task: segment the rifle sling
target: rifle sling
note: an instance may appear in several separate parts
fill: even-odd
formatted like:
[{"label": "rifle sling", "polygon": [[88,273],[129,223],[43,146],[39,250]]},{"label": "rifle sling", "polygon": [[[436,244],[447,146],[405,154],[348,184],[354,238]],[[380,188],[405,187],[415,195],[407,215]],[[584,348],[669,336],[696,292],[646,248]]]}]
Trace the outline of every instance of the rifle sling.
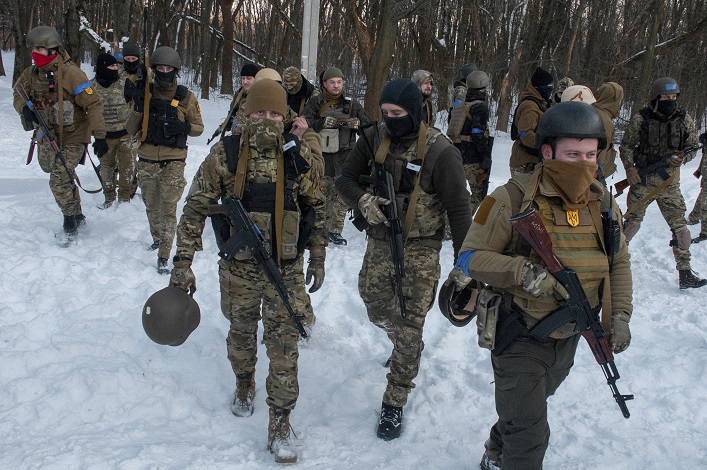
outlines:
[{"label": "rifle sling", "polygon": [[244,91],[242,87],[238,93],[227,115],[218,132],[221,138],[223,138],[227,130],[228,123],[230,119],[233,114],[235,109],[238,105],[239,101],[240,101]]},{"label": "rifle sling", "polygon": [[423,170],[425,155],[426,157],[426,144],[427,126],[421,122],[418,136],[417,147],[417,157],[421,160],[420,165],[420,169],[417,173],[413,190],[410,197],[407,210],[405,216],[403,227],[403,243],[406,242],[415,217],[416,207],[419,198],[420,190],[420,176]]},{"label": "rifle sling", "polygon": [[653,199],[656,196],[660,193],[672,183],[676,176],[679,172],[679,170],[674,172],[658,186],[652,190],[644,197],[632,206],[628,208],[626,212],[623,215],[624,220],[631,214],[643,208],[649,204]]},{"label": "rifle sling", "polygon": [[63,58],[61,54],[58,54],[57,80],[58,96],[59,132],[57,144],[61,147],[63,140],[64,115],[63,96]]}]

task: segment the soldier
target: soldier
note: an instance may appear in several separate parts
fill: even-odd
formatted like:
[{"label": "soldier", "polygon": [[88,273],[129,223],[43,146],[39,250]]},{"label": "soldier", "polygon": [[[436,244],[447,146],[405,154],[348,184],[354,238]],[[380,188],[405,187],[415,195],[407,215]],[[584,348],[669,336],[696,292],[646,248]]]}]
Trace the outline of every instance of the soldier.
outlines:
[{"label": "soldier", "polygon": [[[487,96],[487,90],[490,80],[485,72],[477,70],[469,74],[466,80],[467,92],[464,105],[454,108],[453,115],[448,128],[448,134],[462,155],[466,177],[469,184],[471,195],[470,200],[471,214],[474,214],[482,200],[486,195],[491,164],[491,157],[493,138],[489,136],[489,130],[488,126],[489,112],[486,102]],[[461,119],[455,113],[460,113],[462,122],[460,126],[456,123]]]},{"label": "soldier", "polygon": [[553,78],[551,74],[538,66],[534,72],[528,85],[519,97],[519,103],[514,113],[511,131],[511,137],[514,141],[509,164],[512,175],[516,173],[532,173],[536,164],[541,160],[538,151],[535,147],[535,130],[543,114],[550,106],[553,89]]},{"label": "soldier", "polygon": [[434,126],[436,121],[436,113],[431,98],[434,83],[434,79],[431,73],[425,70],[417,70],[412,75],[411,79],[420,89],[423,95],[423,122],[429,127]]},{"label": "soldier", "polygon": [[580,102],[591,105],[597,101],[591,89],[583,85],[573,85],[566,88],[564,92],[562,93],[560,102],[573,101]]},{"label": "soldier", "polygon": [[[311,292],[317,291],[324,280],[324,264],[327,241],[322,219],[324,204],[320,183],[323,167],[322,155],[312,152],[312,142],[316,145],[319,138],[315,132],[283,133],[283,121],[286,110],[286,91],[271,79],[261,79],[251,86],[245,109],[246,118],[240,135],[227,136],[213,147],[194,177],[178,227],[177,248],[170,285],[194,292],[196,285],[191,265],[195,252],[202,249],[201,237],[210,205],[233,195],[238,196],[263,235],[278,264],[294,310],[300,316],[311,306],[305,291],[303,273],[303,250],[309,248],[310,258],[306,274],[307,283],[312,282]],[[263,339],[270,362],[266,387],[269,410],[268,447],[278,463],[294,463],[299,456],[290,436],[289,416],[295,406],[299,392],[297,373],[298,351],[298,332],[282,302],[248,249],[243,247],[231,261],[219,260],[222,313],[230,322],[227,344],[228,356],[236,377],[236,387],[231,408],[233,415],[241,417],[251,416],[254,409],[257,334],[262,302]],[[309,236],[303,228],[312,222]]]},{"label": "soldier", "polygon": [[607,139],[607,147],[599,151],[598,160],[599,168],[604,179],[608,178],[616,172],[617,166],[615,162],[617,153],[614,147],[615,127],[613,121],[619,114],[620,109],[624,94],[623,88],[617,82],[606,82],[597,89],[596,98],[596,102],[592,104],[599,113],[602,119]]},{"label": "soldier", "polygon": [[[352,150],[336,180],[336,187],[343,200],[357,212],[357,219],[367,225],[367,247],[359,277],[359,290],[371,322],[384,330],[394,344],[377,433],[378,437],[385,440],[397,439],[401,434],[403,410],[419,370],[424,320],[433,303],[439,276],[439,255],[444,235],[445,213],[449,216],[455,254],[471,222],[471,217],[462,162],[459,152],[440,131],[422,123],[422,93],[411,80],[395,79],[386,84],[379,100],[384,122],[379,128],[369,127]],[[398,295],[391,295],[391,289],[399,294],[391,248],[389,222],[380,208],[391,203],[372,187],[361,183],[361,177],[371,175],[380,163],[393,177],[396,203],[402,223],[403,265],[402,294],[404,298],[406,314],[403,319]]]},{"label": "soldier", "polygon": [[307,80],[297,67],[292,66],[285,69],[283,73],[283,84],[287,92],[287,97],[288,105],[293,111],[299,115],[303,113],[307,100],[311,97],[314,92],[314,85]]},{"label": "soldier", "polygon": [[[204,128],[197,97],[184,86],[177,84],[177,74],[181,65],[180,56],[173,48],[163,46],[156,49],[150,59],[155,80],[150,85],[151,96],[149,102],[144,95],[144,85],[138,83],[133,101],[134,107],[126,123],[126,128],[131,136],[140,132],[139,160],[137,165],[138,179],[145,205],[153,242],[150,249],[158,251],[157,271],[161,274],[169,273],[167,266],[176,228],[176,207],[185,186],[184,169],[187,156],[187,136],[200,136]],[[149,115],[144,117],[146,111]]]},{"label": "soldier", "polygon": [[[459,78],[455,81],[454,85],[453,94],[453,103],[452,108],[455,107],[464,102],[467,91],[466,80],[467,76],[478,69],[476,65],[472,63],[463,65],[460,69],[460,73]],[[451,107],[450,112],[451,114]]]},{"label": "soldier", "polygon": [[[63,230],[67,236],[75,236],[80,226],[85,225],[78,188],[75,182],[75,169],[84,156],[87,144],[91,142],[91,133],[95,138],[94,149],[97,156],[101,157],[108,151],[103,113],[104,109],[100,98],[94,91],[84,72],[70,60],[70,56],[63,48],[59,34],[51,26],[39,26],[29,31],[26,39],[34,64],[23,71],[15,85],[22,85],[31,100],[43,116],[62,151],[65,164],[57,160],[48,140],[39,139],[39,164],[43,171],[50,174],[49,187],[64,217]],[[34,130],[38,124],[37,119],[18,92],[14,91],[13,106],[22,117],[25,130]]]},{"label": "soldier", "polygon": [[[240,74],[241,86],[234,97],[230,106],[229,112],[223,122],[211,137],[207,143],[219,136],[223,139],[227,132],[239,133],[239,125],[243,118],[242,114],[246,101],[249,88],[253,83],[260,68],[253,64],[247,63],[241,69]],[[240,110],[240,120],[238,118]]]},{"label": "soldier", "polygon": [[[491,359],[494,372],[495,398],[498,420],[492,427],[480,469],[528,470],[541,468],[550,433],[547,418],[547,402],[567,376],[572,365],[580,336],[573,322],[558,326],[545,342],[530,335],[530,329],[558,308],[558,299],[568,298],[568,293],[548,271],[535,251],[513,230],[509,218],[531,208],[537,209],[553,243],[554,253],[563,265],[575,270],[592,308],[611,305],[606,324],[610,325],[609,344],[616,354],[629,347],[631,337],[628,324],[632,313],[632,282],[629,253],[625,239],[618,231],[619,239],[605,239],[602,219],[609,217],[616,225],[621,223],[620,209],[596,179],[598,149],[606,144],[601,118],[593,108],[579,103],[560,103],[549,109],[542,117],[536,132],[536,147],[544,158],[532,174],[514,173],[508,183],[494,190],[481,204],[462,246],[455,268],[450,274],[448,282],[455,282],[462,290],[472,279],[488,284],[481,294],[477,309],[498,305],[498,320],[481,325],[479,343],[484,338],[495,338]],[[517,329],[504,327],[517,324]],[[500,351],[501,343],[508,346]]]},{"label": "soldier", "polygon": [[574,86],[574,82],[570,77],[565,77],[558,81],[555,90],[554,97],[554,103],[558,103],[562,101],[562,95],[565,90],[570,87]]},{"label": "soldier", "polygon": [[337,194],[334,185],[334,179],[339,173],[342,165],[356,140],[356,131],[360,126],[364,126],[370,123],[370,119],[359,102],[352,98],[345,96],[343,72],[335,67],[330,67],[322,74],[322,93],[309,99],[305,107],[303,114],[312,129],[320,133],[325,164],[324,186],[326,197],[327,214],[326,227],[329,232],[329,241],[336,245],[347,245],[347,240],[342,235],[347,207],[342,203]]},{"label": "soldier", "polygon": [[696,151],[682,151],[697,144],[697,139],[693,118],[676,104],[680,91],[677,81],[668,77],[657,79],[650,87],[650,102],[632,118],[624,134],[620,149],[620,154],[630,186],[625,217],[624,231],[627,241],[631,240],[639,230],[648,205],[655,200],[672,233],[671,245],[679,274],[679,289],[702,287],[707,284],[707,280],[701,279],[691,270],[690,253],[691,235],[685,221],[686,206],[680,190],[680,166],[692,160]]},{"label": "soldier", "polygon": [[122,51],[123,61],[123,68],[121,71],[121,78],[128,78],[131,82],[136,83],[140,77],[138,77],[141,64],[140,63],[140,59],[141,51],[137,44],[132,41],[128,40],[123,43]]},{"label": "soldier", "polygon": [[694,174],[697,178],[701,178],[701,190],[695,202],[695,204],[687,219],[687,225],[694,225],[701,222],[701,230],[698,236],[692,239],[692,243],[698,243],[707,239],[707,182],[705,176],[707,173],[707,159],[705,159],[707,142],[707,133],[702,133],[699,138],[699,142],[703,146],[702,151],[702,156],[699,169]]},{"label": "soldier", "polygon": [[135,85],[128,79],[119,77],[118,64],[114,56],[103,53],[98,55],[96,63],[96,75],[91,81],[93,90],[101,97],[104,105],[104,116],[106,128],[106,141],[108,145],[108,150],[100,159],[100,172],[103,182],[104,204],[98,205],[99,209],[104,209],[112,206],[116,199],[116,190],[118,194],[118,202],[129,202],[133,194],[133,183],[135,176],[135,165],[133,160],[131,143],[132,137],[125,128],[125,123],[130,113],[131,108],[130,103],[135,92]]}]

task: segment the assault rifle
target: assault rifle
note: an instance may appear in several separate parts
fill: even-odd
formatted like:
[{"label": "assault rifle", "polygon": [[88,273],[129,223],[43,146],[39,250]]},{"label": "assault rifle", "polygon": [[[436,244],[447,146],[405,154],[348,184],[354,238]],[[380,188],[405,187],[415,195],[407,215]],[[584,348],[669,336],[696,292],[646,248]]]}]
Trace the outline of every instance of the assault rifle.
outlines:
[{"label": "assault rifle", "polygon": [[[390,201],[390,203],[379,207],[389,222],[389,233],[391,256],[395,274],[395,283],[399,301],[402,318],[406,318],[406,307],[403,289],[404,267],[404,245],[402,223],[396,201],[393,177],[384,167],[383,163],[374,163],[374,170],[372,175],[362,175],[359,182],[373,186],[375,195]],[[357,130],[373,157],[375,154],[363,132],[365,128],[376,124],[370,124]],[[365,220],[355,219],[354,224],[360,231],[365,230],[368,224]]]},{"label": "assault rifle", "polygon": [[629,418],[630,414],[625,401],[634,399],[634,395],[621,395],[615,383],[620,377],[613,359],[613,354],[599,319],[598,310],[594,310],[590,305],[580,281],[574,270],[563,266],[552,250],[552,243],[547,231],[535,209],[531,209],[510,218],[512,225],[539,255],[550,272],[567,291],[570,295],[570,299],[559,301],[560,307],[542,320],[530,330],[530,335],[541,340],[546,340],[550,333],[559,327],[571,322],[576,322],[576,331],[580,331],[589,345],[596,360],[600,364],[615,399],[624,417]]},{"label": "assault rifle", "polygon": [[[652,164],[638,170],[638,174],[643,178],[653,173],[658,173],[664,181],[668,178],[668,175],[666,169],[668,165],[668,160],[672,155],[660,156],[658,161]],[[626,178],[614,184],[616,191],[616,196],[621,195],[625,189],[629,186],[628,179]],[[682,150],[683,153],[687,153],[700,150],[706,146],[702,144],[695,146],[689,147]]]},{"label": "assault rifle", "polygon": [[234,195],[223,199],[223,205],[213,205],[209,207],[209,215],[226,214],[230,223],[236,230],[221,247],[219,256],[225,260],[232,261],[237,252],[244,247],[248,248],[251,253],[263,270],[268,280],[277,292],[301,336],[306,339],[308,336],[301,322],[302,317],[297,315],[292,308],[289,301],[289,295],[284,280],[261,232],[248,213],[244,208],[239,198]]}]

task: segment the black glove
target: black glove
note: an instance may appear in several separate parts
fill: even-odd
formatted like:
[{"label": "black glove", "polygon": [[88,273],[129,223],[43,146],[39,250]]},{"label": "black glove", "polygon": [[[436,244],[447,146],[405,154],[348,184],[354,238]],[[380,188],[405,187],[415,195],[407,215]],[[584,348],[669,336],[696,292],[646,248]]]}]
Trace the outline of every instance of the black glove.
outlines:
[{"label": "black glove", "polygon": [[22,114],[25,120],[30,124],[34,123],[38,123],[38,121],[34,113],[29,107],[29,106],[25,105],[22,109]]},{"label": "black glove", "polygon": [[109,150],[107,142],[105,139],[96,138],[92,144],[94,153],[99,159],[105,155]]},{"label": "black glove", "polygon": [[173,121],[169,121],[164,123],[164,133],[166,137],[176,136],[184,134],[188,135],[191,129],[191,125],[187,122],[176,120]]}]

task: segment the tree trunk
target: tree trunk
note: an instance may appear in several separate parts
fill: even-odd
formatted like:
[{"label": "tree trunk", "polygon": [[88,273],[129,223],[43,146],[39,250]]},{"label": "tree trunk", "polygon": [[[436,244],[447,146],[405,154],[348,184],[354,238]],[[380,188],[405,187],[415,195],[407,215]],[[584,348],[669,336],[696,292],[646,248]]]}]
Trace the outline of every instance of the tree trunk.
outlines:
[{"label": "tree trunk", "polygon": [[222,55],[221,59],[222,63],[222,73],[221,94],[234,94],[233,71],[233,47],[234,25],[234,20],[232,12],[233,0],[220,0],[221,11],[223,19],[223,25],[222,32],[223,34]]},{"label": "tree trunk", "polygon": [[69,0],[65,14],[66,38],[65,48],[72,60],[76,63],[81,63],[81,38],[79,28],[80,21],[79,14],[75,0]]},{"label": "tree trunk", "polygon": [[212,65],[211,42],[210,20],[212,3],[211,0],[202,0],[201,11],[201,41],[202,45],[201,49],[202,53],[201,62],[201,99],[209,99],[209,87],[211,80],[210,74]]},{"label": "tree trunk", "polygon": [[364,100],[364,107],[367,113],[374,119],[380,119],[380,109],[378,105],[378,101],[383,87],[388,80],[391,67],[393,63],[393,57],[398,29],[398,24],[393,17],[393,7],[395,3],[393,0],[382,0],[381,9],[381,13],[374,45],[372,50],[368,67],[364,67],[366,76],[367,85]]}]

